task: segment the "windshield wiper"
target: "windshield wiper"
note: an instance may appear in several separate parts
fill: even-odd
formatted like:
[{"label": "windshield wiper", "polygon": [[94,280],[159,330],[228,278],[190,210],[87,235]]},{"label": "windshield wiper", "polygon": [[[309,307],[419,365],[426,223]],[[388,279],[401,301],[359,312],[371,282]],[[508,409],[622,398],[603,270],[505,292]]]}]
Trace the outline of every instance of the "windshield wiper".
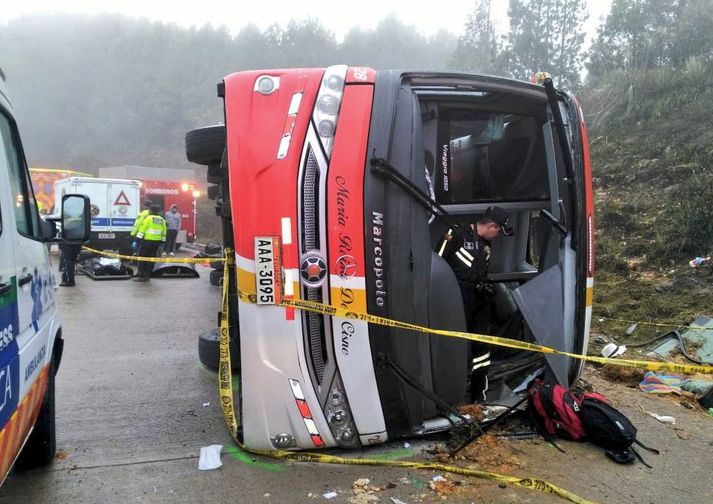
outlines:
[{"label": "windshield wiper", "polygon": [[436,218],[443,222],[450,227],[461,226],[443,207],[432,198],[424,192],[410,180],[399,172],[386,160],[382,158],[372,158],[370,162],[372,166],[371,172],[376,175],[389,180],[395,184],[414,200],[425,208]]}]

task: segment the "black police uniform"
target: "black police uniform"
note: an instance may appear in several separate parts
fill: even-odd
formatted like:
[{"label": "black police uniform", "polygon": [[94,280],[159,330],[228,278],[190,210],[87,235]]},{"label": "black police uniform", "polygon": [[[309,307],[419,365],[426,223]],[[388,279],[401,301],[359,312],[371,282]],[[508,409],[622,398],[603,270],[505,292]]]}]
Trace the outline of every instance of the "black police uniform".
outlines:
[{"label": "black police uniform", "polygon": [[[458,281],[466,315],[467,331],[474,333],[488,333],[490,321],[490,296],[492,292],[492,286],[487,279],[487,274],[490,255],[490,244],[478,235],[471,226],[460,226],[449,229],[438,250],[439,255],[445,259],[453,270]],[[478,342],[471,342],[470,351],[472,365],[471,372],[471,400],[476,401],[484,401],[487,390],[487,369],[491,362],[489,345]]]}]

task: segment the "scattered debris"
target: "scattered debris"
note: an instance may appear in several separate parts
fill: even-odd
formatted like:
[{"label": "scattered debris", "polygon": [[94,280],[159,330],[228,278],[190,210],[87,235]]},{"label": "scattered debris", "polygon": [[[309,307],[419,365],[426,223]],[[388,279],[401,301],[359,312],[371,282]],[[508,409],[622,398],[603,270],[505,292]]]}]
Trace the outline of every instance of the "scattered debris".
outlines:
[{"label": "scattered debris", "polygon": [[210,404],[210,402],[205,402],[204,404],[203,402],[203,407],[208,407]]},{"label": "scattered debris", "polygon": [[629,335],[633,334],[633,333],[638,327],[639,323],[637,322],[628,327],[626,331],[626,334]]},{"label": "scattered debris", "polygon": [[406,449],[410,448],[411,444],[410,446],[410,443],[406,442],[405,441],[403,445]]},{"label": "scattered debris", "polygon": [[70,456],[69,453],[63,450],[60,450],[56,453],[55,458],[58,460],[65,460]]},{"label": "scattered debris", "polygon": [[645,373],[643,370],[607,364],[601,368],[601,376],[609,381],[623,383],[632,386],[636,386],[643,380]]},{"label": "scattered debris", "polygon": [[682,384],[682,389],[686,391],[691,392],[695,394],[704,394],[713,387],[713,382],[709,381],[701,380],[689,380]]},{"label": "scattered debris", "polygon": [[269,493],[265,493],[263,496],[263,497],[268,498],[272,495]]},{"label": "scattered debris", "polygon": [[481,422],[485,418],[485,414],[482,407],[476,404],[468,404],[458,408],[458,412],[463,415],[468,415],[469,417],[477,422]]},{"label": "scattered debris", "polygon": [[215,444],[205,447],[201,447],[200,450],[199,464],[198,466],[199,470],[209,470],[216,469],[222,466],[221,457],[222,445]]},{"label": "scattered debris", "polygon": [[697,257],[689,261],[689,266],[692,268],[696,268],[707,262],[711,261],[711,257],[709,256],[705,256],[707,257]]},{"label": "scattered debris", "polygon": [[572,385],[571,390],[576,394],[580,395],[586,392],[594,392],[594,385],[589,381],[582,377],[581,377]]},{"label": "scattered debris", "polygon": [[[479,437],[457,453],[452,459],[449,455],[448,448],[444,446],[438,448],[435,452],[436,459],[443,463],[452,463],[454,459],[471,462],[483,470],[504,474],[512,474],[516,468],[523,468],[523,463],[516,454],[523,453],[517,447],[518,442],[506,440],[496,435],[502,431],[498,428]],[[513,425],[511,420],[509,427],[519,430],[524,430],[520,425]]]},{"label": "scattered debris", "polygon": [[594,343],[604,345],[610,342],[609,338],[605,337],[607,336],[600,335],[596,335],[595,337],[594,335]]},{"label": "scattered debris", "polygon": [[383,489],[382,487],[376,487],[370,486],[370,479],[366,478],[360,478],[353,482],[352,488],[355,495],[347,500],[353,504],[366,504],[369,502],[377,501],[379,500],[374,493]]},{"label": "scattered debris", "polygon": [[692,435],[689,432],[682,428],[673,428],[676,432],[676,434],[679,439],[686,440],[691,439]]},{"label": "scattered debris", "polygon": [[656,413],[649,411],[645,409],[641,406],[642,411],[643,411],[657,420],[662,423],[664,423],[674,425],[676,424],[676,419],[672,416],[664,415],[660,415]]},{"label": "scattered debris", "polygon": [[495,434],[495,436],[500,437],[511,440],[533,439],[538,437],[540,435],[535,431],[523,431],[519,432],[506,432]]},{"label": "scattered debris", "polygon": [[713,318],[702,315],[688,325],[687,329],[681,332],[673,331],[661,336],[655,346],[646,355],[659,359],[668,360],[679,353],[690,360],[697,363],[713,363]]},{"label": "scattered debris", "polygon": [[402,501],[399,499],[394,497],[390,497],[392,504],[407,504],[406,502]]},{"label": "scattered debris", "polygon": [[670,374],[672,375],[659,374],[649,371],[645,375],[639,386],[640,390],[647,393],[664,394],[670,393],[681,394],[681,386],[686,381],[685,378],[680,375]]},{"label": "scattered debris", "polygon": [[371,502],[376,502],[380,500],[375,494],[371,493],[359,493],[354,496],[348,498],[348,501],[353,504],[367,504]]},{"label": "scattered debris", "polygon": [[434,476],[429,483],[429,487],[435,492],[442,498],[446,498],[454,493],[456,489],[456,485],[452,482],[441,476]]},{"label": "scattered debris", "polygon": [[323,495],[324,498],[329,500],[334,498],[337,497],[338,494],[336,492],[332,491],[325,493]]},{"label": "scattered debris", "polygon": [[360,478],[353,482],[353,489],[356,490],[365,490],[367,489],[370,482],[370,479],[366,478]]},{"label": "scattered debris", "polygon": [[623,354],[627,349],[626,345],[618,345],[615,343],[607,343],[601,351],[601,355],[606,358],[613,358]]},{"label": "scattered debris", "polygon": [[708,391],[701,396],[698,400],[699,403],[704,409],[713,407],[713,387],[711,387]]}]

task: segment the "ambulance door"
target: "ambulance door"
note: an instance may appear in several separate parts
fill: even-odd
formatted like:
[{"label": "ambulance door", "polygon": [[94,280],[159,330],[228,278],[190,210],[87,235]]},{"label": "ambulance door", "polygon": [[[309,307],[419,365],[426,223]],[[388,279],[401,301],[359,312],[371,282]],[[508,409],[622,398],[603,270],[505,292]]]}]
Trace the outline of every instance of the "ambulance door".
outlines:
[{"label": "ambulance door", "polygon": [[12,237],[12,245],[14,249],[16,286],[17,331],[14,335],[19,355],[19,396],[21,400],[31,387],[47,362],[52,352],[50,338],[51,319],[54,314],[54,278],[51,270],[46,246],[42,239],[41,223],[24,156],[15,124],[7,116],[0,114],[0,135],[3,147],[0,157],[0,163],[5,164],[2,170],[9,179],[9,200],[12,204],[6,215],[3,210],[3,221],[13,220],[16,231]]},{"label": "ambulance door", "polygon": [[[9,188],[9,181],[5,150],[5,142],[0,140],[0,431],[4,430],[17,406],[19,397],[19,358],[17,341],[18,325],[17,286],[15,271],[15,255],[13,243],[16,237],[16,228],[12,210],[12,201]],[[0,445],[0,458],[4,458],[7,454],[3,453]],[[0,472],[0,480],[5,475]],[[0,459],[0,466],[4,465]]]}]

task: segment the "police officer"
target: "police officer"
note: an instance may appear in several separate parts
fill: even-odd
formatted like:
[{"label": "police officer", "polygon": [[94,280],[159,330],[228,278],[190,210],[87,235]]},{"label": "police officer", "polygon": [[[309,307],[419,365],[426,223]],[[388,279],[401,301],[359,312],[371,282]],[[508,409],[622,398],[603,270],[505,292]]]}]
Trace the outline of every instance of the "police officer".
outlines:
[{"label": "police officer", "polygon": [[[158,205],[152,205],[147,216],[143,220],[137,233],[136,238],[139,243],[139,257],[156,257],[159,248],[166,239],[166,223],[163,217],[159,216],[160,208]],[[150,281],[150,275],[153,269],[153,262],[144,261],[140,261],[137,276],[132,280],[140,282],[146,282]]]},{"label": "police officer", "polygon": [[[62,280],[59,286],[66,287],[75,286],[75,266],[82,247],[82,243],[68,243],[62,240],[59,244],[60,254],[60,270],[62,273]],[[80,218],[71,216],[66,216],[65,223],[66,228],[62,230],[63,237],[65,232],[69,236],[77,236],[71,233],[72,230],[80,230],[83,223]]]},{"label": "police officer", "polygon": [[[493,286],[487,277],[489,261],[491,253],[490,242],[501,233],[510,237],[513,233],[506,210],[496,206],[487,207],[484,214],[473,224],[455,227],[448,230],[438,250],[438,254],[446,260],[453,270],[458,281],[464,305],[468,332],[481,334],[490,332],[490,299],[494,292]],[[487,370],[490,363],[490,354],[489,345],[472,341],[470,351],[472,357],[471,380],[471,400],[476,401],[485,400],[487,391]]]},{"label": "police officer", "polygon": [[145,218],[149,213],[152,202],[148,200],[144,200],[142,204],[142,210],[137,216],[135,220],[131,230],[130,235],[133,239],[131,244],[135,255],[138,251],[138,240],[135,239],[138,232],[142,223]]}]

